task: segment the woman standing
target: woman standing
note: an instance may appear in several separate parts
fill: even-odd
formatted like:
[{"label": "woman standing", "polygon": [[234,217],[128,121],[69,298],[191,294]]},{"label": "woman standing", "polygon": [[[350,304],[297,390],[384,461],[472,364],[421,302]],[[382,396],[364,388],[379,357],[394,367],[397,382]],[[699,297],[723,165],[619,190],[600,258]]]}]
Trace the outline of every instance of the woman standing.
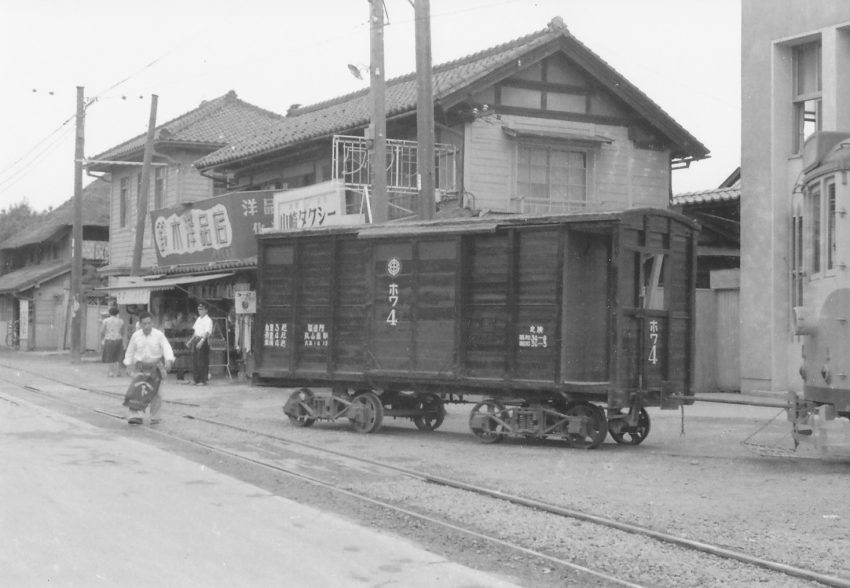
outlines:
[{"label": "woman standing", "polygon": [[102,345],[103,349],[102,354],[102,362],[109,364],[108,373],[108,377],[120,376],[121,370],[121,362],[123,358],[124,320],[118,317],[119,312],[117,307],[111,307],[109,310],[109,316],[102,321],[101,332]]}]

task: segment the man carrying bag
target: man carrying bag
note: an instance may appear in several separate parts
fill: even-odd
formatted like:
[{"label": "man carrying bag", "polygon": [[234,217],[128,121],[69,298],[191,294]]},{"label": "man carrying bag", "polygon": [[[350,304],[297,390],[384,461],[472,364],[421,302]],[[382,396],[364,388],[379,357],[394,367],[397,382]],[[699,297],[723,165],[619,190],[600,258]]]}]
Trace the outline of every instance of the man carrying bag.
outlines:
[{"label": "man carrying bag", "polygon": [[135,374],[125,396],[123,405],[128,407],[130,413],[129,424],[142,424],[144,411],[150,406],[150,423],[155,424],[160,422],[159,413],[162,402],[162,381],[173,364],[175,357],[171,346],[163,332],[152,327],[152,315],[144,310],[139,316],[140,328],[133,333],[124,358],[124,365],[130,368],[135,368]]}]

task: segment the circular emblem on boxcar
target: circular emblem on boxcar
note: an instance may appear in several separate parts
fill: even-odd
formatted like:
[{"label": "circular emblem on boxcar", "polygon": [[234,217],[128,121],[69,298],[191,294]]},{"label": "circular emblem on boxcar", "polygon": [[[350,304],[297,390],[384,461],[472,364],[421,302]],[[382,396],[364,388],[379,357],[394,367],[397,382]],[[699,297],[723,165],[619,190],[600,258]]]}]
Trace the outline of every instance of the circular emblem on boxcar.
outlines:
[{"label": "circular emblem on boxcar", "polygon": [[387,272],[390,276],[395,277],[401,272],[402,266],[401,260],[395,257],[393,257],[388,260],[387,265]]}]

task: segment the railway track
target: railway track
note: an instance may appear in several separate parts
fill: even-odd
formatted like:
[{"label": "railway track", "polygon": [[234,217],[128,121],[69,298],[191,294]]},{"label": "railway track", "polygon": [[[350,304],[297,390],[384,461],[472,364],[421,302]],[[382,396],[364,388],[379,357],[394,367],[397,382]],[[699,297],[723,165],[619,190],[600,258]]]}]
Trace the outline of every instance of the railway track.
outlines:
[{"label": "railway track", "polygon": [[[502,529],[490,527],[483,521],[466,522],[463,517],[453,520],[444,513],[406,506],[395,499],[368,490],[370,483],[354,484],[339,481],[349,477],[337,468],[343,467],[351,471],[369,469],[372,475],[377,471],[394,478],[392,485],[412,483],[437,488],[451,500],[452,492],[474,497],[473,501],[484,505],[483,510],[513,510],[513,516],[547,518],[550,525],[579,525],[583,536],[591,537],[603,531],[614,544],[637,540],[655,547],[654,551],[681,559],[683,553],[689,553],[691,558],[732,562],[732,575],[736,568],[757,568],[772,576],[798,579],[830,586],[849,587],[849,580],[753,556],[733,549],[676,536],[577,510],[526,498],[476,484],[435,475],[295,440],[222,420],[187,413],[183,422],[229,432],[233,437],[226,442],[211,443],[207,438],[191,436],[184,425],[178,431],[146,428],[152,434],[175,443],[186,444],[244,464],[306,483],[366,504],[371,508],[386,510],[424,525],[443,528],[447,532],[465,536],[498,549],[538,561],[552,571],[576,578],[575,585],[581,585],[591,579],[594,584],[616,586],[659,585],[658,579],[624,571],[615,561],[612,566],[610,553],[598,556],[605,565],[587,561],[576,561],[567,555],[572,551],[568,545],[554,551],[521,544]],[[4,381],[34,395],[64,404],[77,410],[89,410],[100,415],[123,420],[123,416],[43,390],[33,383],[23,384],[0,377]],[[310,467],[292,466],[292,456],[280,460],[281,451],[301,456],[296,461],[309,464],[322,456],[333,461],[334,476],[317,476]],[[110,392],[33,374],[56,384],[96,395],[117,396]],[[198,407],[190,403],[171,401],[174,406]],[[495,499],[511,507],[492,506]],[[243,449],[246,439],[251,450]]]}]

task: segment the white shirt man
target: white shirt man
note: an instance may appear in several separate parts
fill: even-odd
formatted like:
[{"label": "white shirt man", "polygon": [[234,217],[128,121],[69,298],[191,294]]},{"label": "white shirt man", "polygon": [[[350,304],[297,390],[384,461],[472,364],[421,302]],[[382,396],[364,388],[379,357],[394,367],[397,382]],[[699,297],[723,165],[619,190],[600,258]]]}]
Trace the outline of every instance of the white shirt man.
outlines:
[{"label": "white shirt man", "polygon": [[198,317],[194,323],[193,328],[193,377],[195,385],[207,385],[207,381],[209,376],[209,339],[212,334],[213,328],[213,324],[212,320],[208,315],[208,310],[206,304],[202,302],[198,306]]},{"label": "white shirt man", "polygon": [[[140,329],[135,331],[131,337],[124,358],[124,365],[132,369],[138,368],[148,376],[144,382],[137,382],[135,377],[132,386],[137,384],[151,387],[154,395],[150,401],[150,413],[151,425],[159,422],[159,412],[162,401],[162,395],[161,382],[168,370],[170,370],[175,360],[173,349],[162,331],[153,328],[151,314],[143,311],[140,315]],[[140,410],[131,408],[126,398],[125,403],[130,409],[129,423],[134,424],[141,424],[144,407]]]}]

